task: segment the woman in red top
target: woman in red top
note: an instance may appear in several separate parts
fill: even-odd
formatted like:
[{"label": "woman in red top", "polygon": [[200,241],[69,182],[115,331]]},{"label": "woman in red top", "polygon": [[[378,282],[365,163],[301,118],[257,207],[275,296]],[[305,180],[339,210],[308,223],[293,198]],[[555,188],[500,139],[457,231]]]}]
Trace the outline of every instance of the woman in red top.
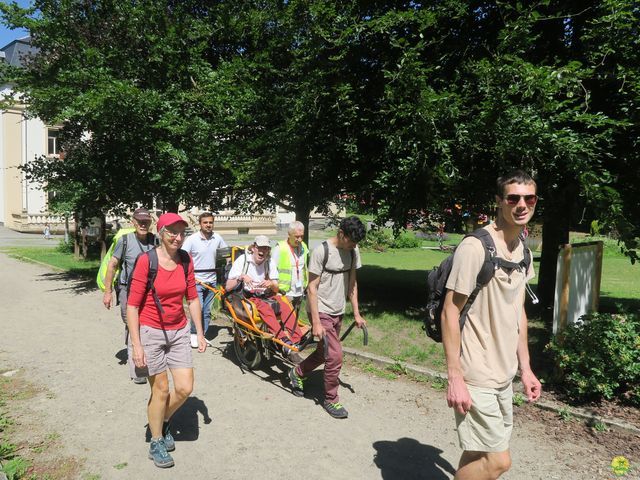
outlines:
[{"label": "woman in red top", "polygon": [[[168,452],[175,449],[175,442],[169,431],[169,419],[191,394],[194,381],[190,341],[190,326],[183,308],[183,300],[186,295],[190,315],[197,327],[198,351],[204,353],[207,345],[202,331],[201,310],[195,285],[194,268],[190,256],[186,277],[179,250],[185,238],[186,222],[176,213],[166,213],[159,217],[157,225],[160,244],[155,250],[158,258],[158,271],[153,285],[162,310],[157,305],[152,292],[146,289],[149,270],[149,255],[145,254],[138,258],[132,277],[127,305],[127,320],[133,352],[132,356],[138,376],[148,376],[151,392],[148,408],[148,419],[151,438],[149,456],[158,467],[170,467],[175,464]],[[174,389],[170,391],[167,369],[172,375]]]}]

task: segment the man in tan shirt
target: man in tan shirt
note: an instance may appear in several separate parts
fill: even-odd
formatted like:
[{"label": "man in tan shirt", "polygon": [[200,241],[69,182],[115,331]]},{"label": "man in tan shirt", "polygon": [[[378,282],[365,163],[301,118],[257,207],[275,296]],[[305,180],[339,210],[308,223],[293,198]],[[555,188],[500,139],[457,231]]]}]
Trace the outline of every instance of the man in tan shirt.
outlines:
[{"label": "man in tan shirt", "polygon": [[[527,334],[527,319],[524,307],[525,284],[534,274],[532,264],[529,269],[497,270],[491,280],[479,292],[469,311],[462,332],[459,323],[460,314],[476,284],[476,278],[485,260],[484,247],[479,239],[467,236],[456,250],[450,275],[447,282],[442,319],[443,340],[448,368],[447,403],[454,409],[460,445],[463,451],[455,479],[489,480],[496,479],[510,468],[511,462],[509,442],[513,424],[512,415],[512,381],[519,367],[526,395],[529,401],[538,400],[542,386],[530,368]],[[495,244],[496,256],[514,263],[523,261],[525,247],[519,237],[522,230],[532,217],[537,200],[535,181],[525,172],[517,170],[497,180],[497,221],[485,227]]]}]

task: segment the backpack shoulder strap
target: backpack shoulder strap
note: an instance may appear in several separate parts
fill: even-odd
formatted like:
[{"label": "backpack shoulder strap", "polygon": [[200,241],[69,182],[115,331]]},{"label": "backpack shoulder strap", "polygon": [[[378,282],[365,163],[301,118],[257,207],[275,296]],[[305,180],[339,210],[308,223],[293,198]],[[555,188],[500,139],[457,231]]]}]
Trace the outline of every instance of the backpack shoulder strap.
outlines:
[{"label": "backpack shoulder strap", "polygon": [[125,278],[129,279],[129,273],[127,267],[126,269],[126,265],[125,258],[126,258],[127,246],[128,238],[129,234],[124,234],[122,238],[123,245],[121,258],[119,260],[119,264],[117,268],[122,269],[124,264],[125,276]]},{"label": "backpack shoulder strap", "polygon": [[243,275],[247,274],[249,266],[249,263],[247,259],[248,257],[248,249],[245,249],[243,254],[243,264],[242,273]]},{"label": "backpack shoulder strap", "polygon": [[326,269],[326,265],[328,261],[329,253],[329,249],[327,241],[326,240],[322,242],[323,252],[322,271],[324,272]]},{"label": "backpack shoulder strap", "polygon": [[149,267],[147,279],[147,283],[145,293],[145,297],[149,290],[152,294],[154,302],[157,308],[161,315],[165,313],[155,289],[154,283],[157,276],[158,268],[158,259],[157,250],[154,248],[143,254],[148,256],[149,262]]},{"label": "backpack shoulder strap", "polygon": [[179,248],[178,252],[180,257],[182,267],[184,271],[185,279],[185,283],[187,283],[188,271],[191,260],[189,254],[185,251]]},{"label": "backpack shoulder strap", "polygon": [[459,320],[460,328],[462,330],[469,310],[474,302],[481,289],[493,278],[497,266],[496,261],[496,251],[495,244],[492,237],[486,229],[478,229],[466,235],[465,237],[474,237],[481,241],[485,255],[483,264],[476,278],[476,286],[468,298],[461,312]]}]

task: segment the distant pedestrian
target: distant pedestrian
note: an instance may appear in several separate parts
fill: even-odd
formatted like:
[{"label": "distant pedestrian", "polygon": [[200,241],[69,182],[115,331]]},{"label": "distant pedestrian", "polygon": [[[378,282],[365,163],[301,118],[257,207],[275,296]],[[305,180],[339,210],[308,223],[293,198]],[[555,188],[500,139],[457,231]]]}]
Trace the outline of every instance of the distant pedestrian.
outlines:
[{"label": "distant pedestrian", "polygon": [[45,239],[47,240],[51,239],[51,232],[50,227],[48,223],[45,223],[43,232],[44,236]]}]

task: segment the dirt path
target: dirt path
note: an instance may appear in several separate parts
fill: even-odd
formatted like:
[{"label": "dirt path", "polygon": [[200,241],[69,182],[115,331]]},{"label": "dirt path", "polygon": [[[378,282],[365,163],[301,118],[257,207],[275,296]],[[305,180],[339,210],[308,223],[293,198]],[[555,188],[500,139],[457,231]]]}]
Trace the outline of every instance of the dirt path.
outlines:
[{"label": "dirt path", "polygon": [[[199,479],[407,479],[451,479],[459,454],[451,411],[447,408],[441,393],[417,383],[379,379],[354,368],[344,368],[341,380],[352,388],[341,387],[342,400],[351,413],[346,421],[332,420],[316,402],[320,394],[320,374],[311,378],[312,388],[305,399],[295,398],[283,385],[284,374],[276,367],[269,372],[243,374],[226,352],[230,338],[224,328],[214,341],[217,346],[195,356],[196,384],[194,393],[175,420],[177,448],[174,454],[176,466],[166,471],[155,468],[147,456],[145,407],[149,388],[130,383],[126,368],[116,355],[122,350],[123,328],[116,311],[106,311],[101,305],[99,293],[78,281],[36,265],[19,262],[0,253],[0,371],[19,367],[30,381],[45,388],[28,402],[28,410],[17,422],[27,437],[58,436],[59,455],[79,458],[84,463],[80,478],[121,479],[180,478]],[[588,479],[613,477],[607,473],[610,458],[601,458],[588,444],[546,435],[543,425],[534,422],[518,423],[512,444],[514,467],[505,479]]]}]

